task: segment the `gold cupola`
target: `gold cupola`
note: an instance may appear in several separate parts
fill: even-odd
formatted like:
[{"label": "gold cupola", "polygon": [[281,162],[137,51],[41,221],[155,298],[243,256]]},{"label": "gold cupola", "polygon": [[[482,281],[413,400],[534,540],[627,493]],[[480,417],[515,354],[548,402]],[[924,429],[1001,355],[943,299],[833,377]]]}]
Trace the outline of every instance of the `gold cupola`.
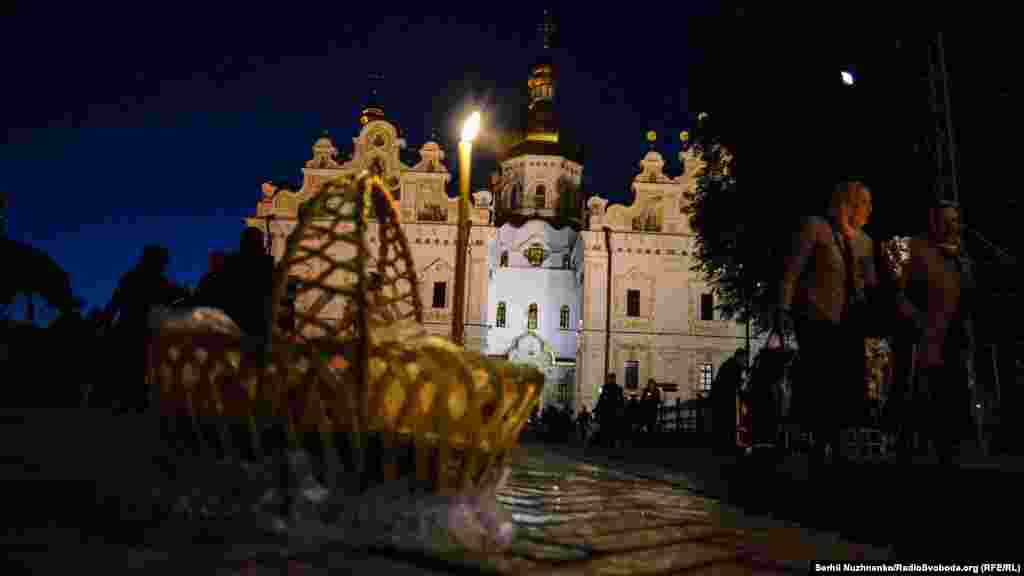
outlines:
[{"label": "gold cupola", "polygon": [[527,124],[527,140],[531,141],[558,142],[558,126],[557,115],[554,108],[555,82],[556,78],[555,68],[549,52],[552,46],[554,33],[556,28],[550,11],[545,11],[544,22],[538,27],[542,37],[544,51],[531,68],[530,77],[528,81],[529,95],[529,100]]}]

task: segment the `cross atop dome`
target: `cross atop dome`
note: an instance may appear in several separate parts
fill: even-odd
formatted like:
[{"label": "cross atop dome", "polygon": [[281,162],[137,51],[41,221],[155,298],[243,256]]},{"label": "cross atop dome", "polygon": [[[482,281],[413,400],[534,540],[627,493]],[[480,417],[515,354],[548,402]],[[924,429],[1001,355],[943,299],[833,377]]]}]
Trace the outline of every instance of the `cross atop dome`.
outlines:
[{"label": "cross atop dome", "polygon": [[550,10],[544,10],[544,15],[542,23],[538,25],[538,32],[540,33],[543,46],[546,49],[550,49],[553,44],[554,35],[557,30],[554,20]]},{"label": "cross atop dome", "polygon": [[366,106],[364,109],[360,118],[360,123],[364,125],[373,120],[385,118],[380,102],[378,90],[379,85],[383,82],[384,78],[383,74],[377,73],[371,73],[368,75],[369,87],[369,93]]}]

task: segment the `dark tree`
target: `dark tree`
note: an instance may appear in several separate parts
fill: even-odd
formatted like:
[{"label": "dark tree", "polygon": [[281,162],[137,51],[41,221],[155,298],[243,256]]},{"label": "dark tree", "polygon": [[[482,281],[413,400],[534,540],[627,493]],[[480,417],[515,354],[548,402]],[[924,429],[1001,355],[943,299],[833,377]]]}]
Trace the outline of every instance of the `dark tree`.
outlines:
[{"label": "dark tree", "polygon": [[81,304],[72,295],[69,275],[45,252],[29,245],[6,238],[0,237],[0,259],[8,269],[9,273],[3,275],[0,281],[0,312],[6,316],[7,310],[18,295],[39,296],[51,307],[62,314],[69,313]]},{"label": "dark tree", "polygon": [[745,322],[750,317],[754,333],[761,333],[771,328],[772,296],[780,262],[777,254],[781,232],[788,228],[788,223],[782,224],[765,190],[757,191],[740,186],[741,172],[736,146],[728,143],[726,129],[706,115],[701,115],[691,145],[704,163],[697,176],[696,190],[688,194],[690,223],[695,235],[693,255],[695,263],[692,269],[705,277],[718,297],[716,306],[724,318]]}]

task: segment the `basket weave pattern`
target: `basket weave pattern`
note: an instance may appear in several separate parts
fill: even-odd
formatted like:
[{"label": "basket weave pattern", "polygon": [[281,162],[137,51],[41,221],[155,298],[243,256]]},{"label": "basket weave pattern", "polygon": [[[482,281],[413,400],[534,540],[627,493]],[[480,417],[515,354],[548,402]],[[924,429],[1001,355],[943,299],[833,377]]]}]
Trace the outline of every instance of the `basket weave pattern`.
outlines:
[{"label": "basket weave pattern", "polygon": [[[225,335],[162,331],[149,350],[149,377],[162,417],[191,422],[196,431],[215,428],[215,441],[234,454],[228,429],[243,423],[258,457],[272,449],[259,445],[262,429],[271,424],[285,427],[290,447],[296,448],[311,434],[321,437],[321,446],[342,451],[339,467],[358,476],[361,488],[378,481],[414,477],[417,485],[438,494],[492,483],[540,396],[544,376],[537,370],[487,358],[414,330],[423,317],[413,262],[390,195],[375,177],[365,177],[327,182],[319,195],[300,208],[298,224],[288,239],[284,255],[276,268],[272,318],[276,318],[288,272],[296,266],[314,264],[315,276],[300,287],[299,299],[312,305],[297,311],[294,334],[275,329],[268,355],[245,353],[241,339]],[[365,227],[372,209],[377,214],[380,242],[376,260],[370,261]],[[346,312],[339,323],[324,321],[323,312],[334,301],[340,301]],[[396,326],[411,326],[416,334],[386,335]]]}]

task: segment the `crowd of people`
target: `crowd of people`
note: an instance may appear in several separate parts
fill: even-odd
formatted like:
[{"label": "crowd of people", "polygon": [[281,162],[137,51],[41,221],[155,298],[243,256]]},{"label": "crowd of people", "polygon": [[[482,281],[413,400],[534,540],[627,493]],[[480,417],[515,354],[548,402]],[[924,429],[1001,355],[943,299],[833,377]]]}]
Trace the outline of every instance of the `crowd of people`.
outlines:
[{"label": "crowd of people", "polygon": [[[750,428],[752,420],[738,421],[738,415],[778,410],[778,398],[760,398],[758,394],[777,394],[755,381],[758,367],[767,378],[787,378],[791,384],[792,420],[811,438],[810,467],[812,476],[821,475],[828,462],[838,466],[849,461],[841,443],[841,431],[879,422],[898,439],[898,455],[905,459],[932,452],[942,465],[950,465],[960,441],[968,436],[971,420],[972,358],[975,348],[972,314],[976,297],[971,262],[961,249],[958,205],[940,201],[927,208],[927,232],[911,239],[908,262],[896,262],[862,230],[873,213],[870,188],[859,182],[842,182],[834,189],[826,216],[806,218],[794,236],[793,248],[783,262],[778,289],[777,311],[771,330],[784,345],[788,334],[795,335],[796,350],[766,358],[763,350],[751,367],[747,349],[739,348],[717,371],[708,404],[712,422],[710,440],[717,449],[737,450],[737,429]],[[580,436],[598,444],[615,447],[639,433],[657,431],[660,397],[653,380],[640,396],[627,399],[614,374],[608,374],[594,411],[598,431],[590,435],[590,415],[581,414],[574,425],[570,409],[547,409],[550,420],[580,430]],[[885,338],[890,344],[895,377],[886,399],[886,416],[881,423],[867,384],[866,339]],[[780,419],[764,418],[758,421],[778,425]]]},{"label": "crowd of people", "polygon": [[650,437],[659,431],[659,416],[662,404],[661,393],[654,380],[650,379],[640,394],[626,394],[616,382],[616,375],[612,372],[607,377],[593,413],[584,405],[577,416],[569,406],[553,404],[538,409],[532,421],[534,428],[540,430],[545,439],[563,442],[574,440],[587,444],[610,446],[621,446],[629,442]]},{"label": "crowd of people", "polygon": [[[898,379],[889,400],[905,454],[933,445],[941,461],[948,464],[969,416],[968,385],[974,341],[971,317],[974,283],[970,262],[960,248],[959,207],[941,202],[929,208],[927,233],[912,240],[907,265],[893,267],[873,240],[863,230],[872,213],[871,191],[860,182],[843,182],[835,188],[827,216],[806,218],[795,235],[793,248],[782,264],[773,332],[783,335],[791,331],[796,337],[800,363],[797,391],[803,425],[813,433],[812,469],[819,470],[827,461],[843,462],[839,431],[863,420],[865,405],[865,338],[885,336],[895,343]],[[176,286],[167,278],[168,250],[157,246],[146,247],[137,266],[122,276],[103,317],[115,327],[112,333],[133,361],[126,364],[124,377],[106,393],[124,407],[144,409],[147,396],[144,384],[145,349],[150,337],[148,318],[153,307],[181,304],[222,308],[249,336],[267,335],[274,262],[265,249],[263,233],[257,228],[246,228],[237,253],[210,255],[209,270],[193,293]],[[658,428],[661,394],[652,379],[640,394],[627,396],[609,373],[592,416],[586,408],[576,418],[568,407],[549,407],[539,419],[545,429],[560,437],[575,436],[601,445],[617,446],[639,434],[654,434]],[[710,402],[715,445],[736,447],[737,401],[748,370],[747,350],[741,348],[720,367]]]},{"label": "crowd of people", "polygon": [[844,182],[835,187],[828,215],[804,220],[782,269],[774,332],[795,334],[800,357],[799,395],[804,397],[804,419],[816,439],[811,458],[812,477],[828,462],[841,465],[846,460],[840,446],[840,431],[863,421],[866,405],[865,338],[886,337],[896,342],[898,374],[889,398],[902,457],[933,449],[941,464],[950,465],[970,418],[969,388],[972,356],[975,346],[973,330],[974,282],[970,261],[961,249],[958,205],[939,201],[927,209],[927,232],[911,240],[909,261],[900,266],[886,260],[872,239],[863,230],[872,213],[872,192],[861,182]]}]

